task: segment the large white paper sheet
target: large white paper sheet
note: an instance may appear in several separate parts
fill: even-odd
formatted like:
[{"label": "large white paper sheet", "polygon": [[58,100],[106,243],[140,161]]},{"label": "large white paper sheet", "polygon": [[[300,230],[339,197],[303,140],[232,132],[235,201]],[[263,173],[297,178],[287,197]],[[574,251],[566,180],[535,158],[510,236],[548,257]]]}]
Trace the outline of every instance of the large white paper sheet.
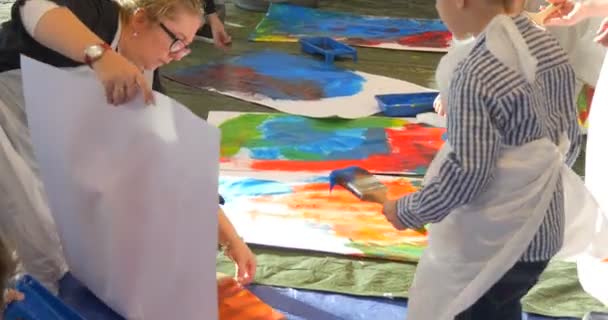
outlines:
[{"label": "large white paper sheet", "polygon": [[156,94],[156,106],[145,107],[141,98],[130,104],[118,108],[107,105],[100,83],[89,70],[66,72],[22,56],[25,101],[33,144],[49,199],[52,214],[56,222],[71,272],[105,303],[127,319],[161,320],[174,319],[186,320],[217,319],[217,293],[215,273],[215,262],[217,238],[219,131],[197,117],[184,107],[164,95]]}]

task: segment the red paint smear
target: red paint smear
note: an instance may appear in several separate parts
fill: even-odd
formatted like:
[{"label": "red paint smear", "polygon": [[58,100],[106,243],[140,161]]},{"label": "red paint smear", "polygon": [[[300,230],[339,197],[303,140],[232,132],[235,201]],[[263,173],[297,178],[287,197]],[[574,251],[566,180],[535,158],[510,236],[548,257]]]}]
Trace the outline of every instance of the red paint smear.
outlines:
[{"label": "red paint smear", "polygon": [[[385,129],[391,153],[379,155],[374,155],[366,159],[344,160],[305,161],[289,160],[253,160],[251,164],[251,169],[262,170],[295,171],[325,171],[343,168],[349,166],[360,166],[372,172],[413,172],[426,168],[432,160],[437,152],[444,142],[441,138],[446,129],[440,128],[428,127],[418,124],[406,124],[403,128],[395,129]],[[226,158],[222,160],[226,163]]]},{"label": "red paint smear", "polygon": [[375,39],[353,38],[347,39],[347,43],[352,45],[371,46],[378,46],[382,44],[393,43],[397,43],[401,45],[415,47],[442,48],[448,48],[453,35],[448,31],[430,31],[408,36],[406,36],[396,39]]},{"label": "red paint smear", "polygon": [[579,114],[579,118],[583,124],[584,123],[585,123],[589,115],[591,107],[595,89],[589,85],[585,85],[584,90],[583,88],[587,103],[586,110],[582,111],[581,110]]},{"label": "red paint smear", "polygon": [[376,46],[380,45],[384,43],[389,43],[393,42],[392,40],[384,39],[376,40],[378,39],[374,39],[354,38],[350,38],[346,40],[347,43],[351,45],[370,46]]},{"label": "red paint smear", "polygon": [[[413,230],[396,230],[386,219],[382,213],[382,206],[375,203],[363,202],[344,189],[337,187],[330,193],[328,183],[312,183],[294,187],[294,193],[283,197],[268,196],[255,199],[259,203],[285,204],[289,209],[300,214],[291,217],[295,219],[305,219],[315,221],[316,223],[329,225],[337,237],[345,238],[358,243],[372,243],[380,245],[397,245],[405,242],[418,245],[422,247],[426,245],[427,236]],[[393,179],[385,182],[389,190],[389,198],[394,199],[418,190],[406,179]]]},{"label": "red paint smear", "polygon": [[452,34],[447,31],[435,31],[431,32],[426,32],[419,34],[404,37],[400,38],[397,42],[402,45],[415,46],[421,47],[444,48],[448,47],[452,38]]}]

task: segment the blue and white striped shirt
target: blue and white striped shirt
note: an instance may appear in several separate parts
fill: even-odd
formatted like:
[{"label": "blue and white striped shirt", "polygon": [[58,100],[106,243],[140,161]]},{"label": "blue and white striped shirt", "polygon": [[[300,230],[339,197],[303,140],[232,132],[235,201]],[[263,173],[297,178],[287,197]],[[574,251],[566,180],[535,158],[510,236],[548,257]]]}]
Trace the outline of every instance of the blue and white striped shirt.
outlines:
[{"label": "blue and white striped shirt", "polygon": [[[572,166],[579,152],[581,140],[574,101],[575,75],[565,52],[551,35],[538,27],[524,16],[517,16],[514,21],[533,55],[538,60],[535,84],[531,84],[521,75],[500,62],[487,48],[485,39],[482,34],[471,52],[455,70],[450,85],[448,99],[447,131],[448,139],[453,150],[442,165],[437,176],[419,191],[399,199],[397,203],[397,211],[400,221],[410,228],[418,228],[427,223],[439,222],[454,209],[466,204],[479,195],[493,178],[494,169],[502,147],[522,145],[547,136],[557,144],[561,133],[567,132],[572,144],[567,155],[567,163]],[[540,228],[521,260],[526,261],[537,261],[548,260],[562,247],[564,227],[564,214],[563,193],[560,181],[544,220]]]}]

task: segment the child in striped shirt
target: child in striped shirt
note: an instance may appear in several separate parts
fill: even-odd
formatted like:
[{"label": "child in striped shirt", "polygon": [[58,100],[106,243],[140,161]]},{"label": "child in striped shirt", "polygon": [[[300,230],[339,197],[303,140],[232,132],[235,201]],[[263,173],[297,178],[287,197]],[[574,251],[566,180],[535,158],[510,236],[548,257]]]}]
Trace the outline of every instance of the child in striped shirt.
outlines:
[{"label": "child in striped shirt", "polygon": [[562,247],[565,219],[563,174],[577,157],[581,141],[574,103],[575,76],[567,55],[554,38],[524,15],[508,16],[521,0],[437,0],[436,6],[440,16],[456,39],[468,39],[452,49],[442,60],[437,71],[440,93],[447,110],[447,143],[429,169],[423,189],[394,201],[385,201],[384,216],[398,229],[419,229],[430,222],[429,245],[422,257],[410,292],[411,298],[408,304],[408,320],[447,319],[521,319],[521,299],[536,282],[549,261]]}]

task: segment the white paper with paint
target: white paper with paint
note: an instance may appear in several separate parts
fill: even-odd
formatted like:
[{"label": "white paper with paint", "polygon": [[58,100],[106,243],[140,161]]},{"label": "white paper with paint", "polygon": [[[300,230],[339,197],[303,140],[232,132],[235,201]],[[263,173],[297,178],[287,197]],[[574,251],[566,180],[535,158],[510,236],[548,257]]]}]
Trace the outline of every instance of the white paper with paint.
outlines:
[{"label": "white paper with paint", "polygon": [[215,272],[215,261],[217,238],[219,132],[173,100],[160,94],[155,94],[156,106],[145,107],[141,98],[120,108],[107,105],[101,84],[90,70],[64,71],[22,56],[25,102],[33,143],[52,211],[71,272],[107,305],[128,319],[160,320],[173,319],[191,320],[217,319],[217,298]]},{"label": "white paper with paint", "polygon": [[[426,243],[426,235],[413,234],[409,231],[397,231],[382,217],[380,207],[361,202],[341,187],[337,187],[330,193],[328,175],[288,172],[279,172],[221,171],[219,191],[227,201],[222,208],[242,237],[248,243],[275,247],[360,256],[364,255],[387,258],[386,252],[392,253],[391,259],[406,260],[416,259],[415,249],[405,249],[409,246],[421,249]],[[377,176],[382,182],[408,181],[407,183],[420,183],[421,179],[389,176]],[[327,190],[305,188],[315,184],[327,184]],[[367,238],[365,234],[373,234],[377,237]]]},{"label": "white paper with paint", "polygon": [[227,91],[221,91],[214,88],[206,88],[206,89],[239,99],[269,107],[285,113],[319,118],[332,117],[337,117],[349,119],[359,118],[373,115],[382,112],[375,98],[375,95],[401,93],[414,93],[431,91],[433,90],[405,81],[391,78],[357,71],[353,72],[366,80],[361,91],[351,96],[334,97],[308,101],[300,100],[273,99],[263,95],[252,95],[243,92]]},{"label": "white paper with paint", "polygon": [[[252,169],[251,166],[256,160],[261,160],[254,157],[253,158],[250,150],[244,146],[236,155],[232,156],[226,161],[222,161],[220,165],[221,171],[256,171],[256,169]],[[249,113],[225,111],[210,111],[207,120],[209,124],[219,127],[224,123],[232,119],[248,114],[273,114],[271,113],[259,113],[255,112]],[[421,123],[430,123],[431,121],[422,122],[417,120],[416,118],[394,118],[397,119],[402,119],[412,123],[420,122]],[[322,170],[312,170],[308,174],[318,173]],[[274,113],[279,115],[282,113]],[[395,172],[387,172],[391,174]],[[329,169],[328,171],[325,173],[329,173]]]}]

